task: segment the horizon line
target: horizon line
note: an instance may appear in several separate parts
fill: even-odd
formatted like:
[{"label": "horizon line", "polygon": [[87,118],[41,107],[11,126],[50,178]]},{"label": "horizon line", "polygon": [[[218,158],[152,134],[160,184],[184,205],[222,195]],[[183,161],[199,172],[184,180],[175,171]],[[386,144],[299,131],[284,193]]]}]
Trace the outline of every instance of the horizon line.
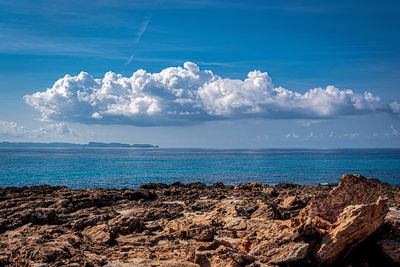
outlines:
[{"label": "horizon line", "polygon": [[104,147],[98,146],[100,147],[93,146],[84,148],[102,148],[125,149],[196,149],[219,150],[265,150],[269,149],[274,150],[292,150],[296,149],[317,150],[334,150],[357,149],[400,149],[400,147],[376,146],[367,146],[359,147],[361,146],[349,147],[295,147],[253,147],[249,146],[245,147],[225,147],[191,146],[161,146],[157,144],[149,143],[128,143],[112,141],[113,142],[94,141],[90,141],[85,143],[60,141],[43,142],[29,141],[0,141],[0,149],[1,148],[19,148],[10,146],[8,147],[2,147],[1,144],[7,143],[11,145],[14,144],[21,144],[27,143],[26,148],[37,148],[39,147],[29,146],[29,144],[48,145],[56,144],[60,144],[60,146],[54,146],[49,148],[70,148],[62,146],[62,144],[77,145],[85,146],[91,143],[98,143],[108,145],[116,144],[133,146],[136,145],[150,145],[154,147],[143,148],[139,147],[122,147],[114,146]]}]

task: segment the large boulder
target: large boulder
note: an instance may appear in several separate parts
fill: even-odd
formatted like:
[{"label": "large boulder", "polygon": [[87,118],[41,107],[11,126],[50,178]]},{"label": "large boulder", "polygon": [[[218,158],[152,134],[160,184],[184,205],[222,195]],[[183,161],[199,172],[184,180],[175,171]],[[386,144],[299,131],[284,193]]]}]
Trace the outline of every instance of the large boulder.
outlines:
[{"label": "large boulder", "polygon": [[377,179],[368,179],[360,175],[347,174],[342,176],[339,185],[335,188],[326,196],[322,196],[315,199],[304,209],[303,209],[298,217],[293,220],[293,224],[299,226],[299,233],[306,235],[311,232],[318,232],[321,237],[320,243],[316,245],[314,259],[318,264],[325,265],[333,264],[353,246],[373,233],[381,226],[388,211],[386,199],[381,198],[382,192],[382,185]]},{"label": "large boulder", "polygon": [[318,249],[315,254],[317,262],[325,264],[333,264],[341,254],[349,249],[353,245],[374,233],[380,226],[383,223],[387,210],[386,200],[379,198],[375,203],[356,205],[348,205],[339,216],[333,226],[331,230],[324,235]]},{"label": "large boulder", "polygon": [[310,220],[315,224],[320,223],[318,227],[323,228],[324,223],[326,228],[330,228],[336,221],[339,216],[348,205],[355,205],[375,203],[382,194],[382,183],[375,179],[368,179],[360,175],[346,174],[341,177],[339,185],[330,192],[328,196],[320,196],[315,198],[306,209],[301,212],[306,218],[302,218]]}]

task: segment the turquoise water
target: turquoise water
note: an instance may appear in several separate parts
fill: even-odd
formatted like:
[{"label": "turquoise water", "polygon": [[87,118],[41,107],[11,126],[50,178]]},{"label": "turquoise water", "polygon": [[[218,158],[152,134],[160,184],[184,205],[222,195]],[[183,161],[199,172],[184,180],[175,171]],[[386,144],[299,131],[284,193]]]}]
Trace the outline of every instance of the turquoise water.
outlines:
[{"label": "turquoise water", "polygon": [[73,188],[91,188],[96,187],[111,188],[136,187],[143,183],[155,182],[170,183],[178,181],[185,183],[198,181],[210,184],[217,182],[232,184],[254,181],[267,184],[288,183],[310,184],[327,183],[336,183],[342,173],[359,173],[365,176],[378,178],[383,181],[393,184],[400,184],[400,149],[347,149],[325,150],[285,149],[237,150],[197,149],[114,149],[28,148],[11,149],[7,148],[0,148],[0,187],[46,184],[55,185],[63,185]]}]

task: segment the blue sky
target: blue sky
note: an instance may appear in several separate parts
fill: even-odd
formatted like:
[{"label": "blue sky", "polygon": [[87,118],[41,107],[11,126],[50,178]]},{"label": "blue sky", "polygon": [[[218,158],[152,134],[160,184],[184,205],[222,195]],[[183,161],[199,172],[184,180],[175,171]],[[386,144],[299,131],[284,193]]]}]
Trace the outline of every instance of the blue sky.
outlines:
[{"label": "blue sky", "polygon": [[[400,73],[400,4],[396,1],[183,1],[40,1],[0,1],[0,140],[20,141],[24,140],[85,142],[91,140],[136,143],[153,143],[168,147],[400,147],[400,97],[399,93]],[[111,70],[115,75],[104,75]],[[146,72],[135,72],[141,68]]]}]

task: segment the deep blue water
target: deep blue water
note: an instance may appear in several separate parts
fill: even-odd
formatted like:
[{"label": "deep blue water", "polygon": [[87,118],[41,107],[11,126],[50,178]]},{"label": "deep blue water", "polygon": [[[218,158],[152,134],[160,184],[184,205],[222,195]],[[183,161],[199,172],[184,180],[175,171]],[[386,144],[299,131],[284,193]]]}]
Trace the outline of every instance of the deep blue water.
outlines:
[{"label": "deep blue water", "polygon": [[281,149],[239,150],[195,149],[115,149],[25,148],[0,148],[0,187],[44,184],[57,185],[63,185],[73,188],[101,187],[108,188],[136,187],[142,183],[155,182],[171,183],[178,181],[185,183],[199,181],[210,184],[218,181],[231,184],[255,181],[262,183],[275,184],[284,182],[305,184],[332,183],[337,183],[341,173],[359,173],[365,176],[378,178],[383,181],[393,184],[400,184],[400,149],[337,149],[333,150]]}]

